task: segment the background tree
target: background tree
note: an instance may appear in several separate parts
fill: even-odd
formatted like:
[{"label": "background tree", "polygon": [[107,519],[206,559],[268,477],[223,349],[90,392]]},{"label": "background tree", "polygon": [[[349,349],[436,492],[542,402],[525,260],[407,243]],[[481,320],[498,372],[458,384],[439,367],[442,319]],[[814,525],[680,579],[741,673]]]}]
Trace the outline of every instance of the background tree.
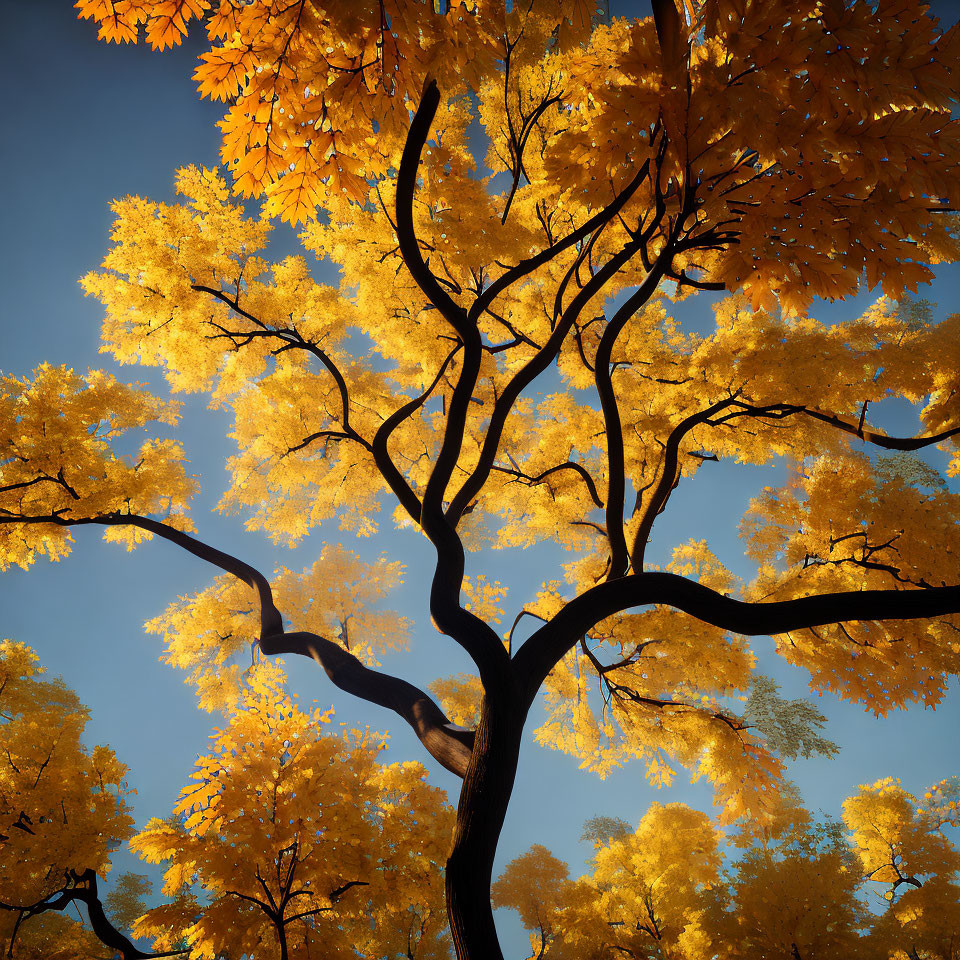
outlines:
[{"label": "background tree", "polygon": [[[537,847],[511,863],[494,886],[495,903],[518,910],[523,924],[534,931],[531,940],[536,956],[587,958],[629,957],[638,960],[666,957],[706,957],[712,955],[711,943],[698,922],[707,905],[703,894],[719,881],[718,833],[707,815],[681,804],[651,805],[637,827],[594,841],[596,852],[592,861],[593,873],[569,882],[565,865],[557,861],[544,847]],[[529,894],[531,874],[538,877],[536,902]],[[542,879],[545,864],[550,864],[549,881]]]},{"label": "background tree", "polygon": [[378,765],[375,759],[385,744],[379,735],[358,731],[327,732],[332,711],[304,713],[282,689],[283,674],[273,666],[261,665],[251,676],[228,726],[214,735],[212,753],[201,758],[171,820],[153,820],[131,842],[132,849],[149,862],[165,864],[164,892],[173,901],[144,912],[134,927],[138,936],[152,937],[158,949],[169,949],[182,940],[195,958],[240,957],[410,957],[427,960],[444,955],[443,869],[455,819],[442,791],[426,785],[424,768],[417,764]]},{"label": "background tree", "polygon": [[[42,680],[37,656],[26,645],[5,639],[0,644],[0,819],[0,927],[8,956],[55,959],[104,955],[107,946],[122,953],[125,960],[145,956],[105,917],[96,881],[111,869],[110,854],[133,833],[125,768],[108,747],[86,748],[80,740],[90,715],[73,692],[58,680]],[[96,938],[64,912],[83,903]]]},{"label": "background tree", "polygon": [[146,898],[150,897],[153,891],[153,884],[147,875],[124,872],[118,876],[114,886],[104,899],[105,910],[115,925],[123,929],[132,929],[136,922],[147,910]]},{"label": "background tree", "polygon": [[[653,805],[635,828],[609,835],[590,829],[583,838],[597,837],[590,873],[573,882],[567,878],[567,865],[539,846],[511,862],[493,887],[496,902],[517,911],[531,936],[535,957],[706,960],[772,956],[801,960],[805,958],[881,958],[945,960],[957,956],[958,852],[953,837],[942,830],[956,825],[956,777],[933,786],[920,803],[891,779],[863,787],[844,804],[844,821],[816,820],[798,804],[795,788],[786,787],[763,827],[745,823],[726,837],[701,813],[681,804]],[[871,901],[878,885],[886,888],[879,908]]]},{"label": "background tree", "polygon": [[960,917],[960,855],[949,827],[957,827],[960,820],[960,783],[955,776],[934,785],[919,801],[891,778],[864,787],[844,804],[844,819],[852,836],[865,879],[875,888],[879,887],[889,905],[870,935],[895,958],[947,960],[960,952],[957,922]]},{"label": "background tree", "polygon": [[839,822],[828,820],[818,822],[798,804],[796,796],[788,794],[758,839],[754,830],[744,830],[733,842],[745,849],[728,871],[727,883],[716,888],[705,916],[705,925],[723,957],[740,958],[767,954],[795,958],[855,958],[872,956],[862,934],[869,929],[871,918],[863,902],[864,875]]},{"label": "background tree", "polygon": [[572,893],[568,867],[541,845],[533,845],[528,852],[510,862],[493,887],[491,893],[494,906],[511,908],[517,911],[525,928],[531,931],[531,946],[534,957],[542,957],[556,938],[559,913],[564,905],[569,902]]},{"label": "background tree", "polygon": [[[852,294],[863,272],[893,298],[932,276],[927,265],[957,256],[948,216],[957,203],[957,131],[950,114],[957,69],[958,30],[942,34],[921,5],[690,3],[684,11],[658,0],[652,17],[593,30],[581,4],[459,5],[439,15],[425,5],[219,5],[207,23],[215,44],[199,74],[204,91],[230,100],[224,154],[242,192],[267,194],[268,211],[303,220],[320,204],[326,216],[305,226],[305,245],[343,268],[343,290],[320,286],[296,257],[269,267],[262,255],[268,223],[246,218],[216,173],[188,169],[179,179],[185,205],[122,200],[106,269],[85,285],[107,305],[104,345],[120,360],[161,364],[175,389],[204,389],[236,412],[238,451],[224,507],[249,510],[249,523],[292,542],[326,518],[367,535],[386,492],[399,504],[398,523],[419,527],[436,549],[432,620],[473,658],[482,695],[476,732],[457,729],[423,691],[363,664],[339,641],[306,629],[288,632],[263,574],[189,535],[182,510],[193,488],[175,444],[152,443],[129,463],[109,448],[110,434],[173,414],[171,408],[107,381],[46,368],[32,381],[5,380],[3,427],[13,456],[3,467],[4,559],[27,565],[38,551],[63,556],[72,525],[97,524],[130,543],[156,534],[225,569],[258,593],[261,651],[312,656],[343,689],[398,712],[436,758],[465,779],[447,879],[452,933],[460,956],[499,956],[488,898],[494,850],[514,778],[523,723],[542,683],[552,712],[542,736],[601,771],[638,755],[661,783],[677,761],[712,779],[726,818],[763,813],[780,775],[779,762],[731,705],[749,689],[753,657],[744,635],[777,634],[784,654],[813,672],[814,683],[885,709],[919,699],[934,704],[955,667],[959,591],[946,549],[955,521],[953,496],[914,490],[849,447],[853,440],[906,453],[957,435],[953,322],[922,330],[883,302],[858,321],[827,328],[805,315],[812,298]],[[798,479],[778,497],[760,498],[746,528],[764,567],[738,601],[734,581],[704,543],[679,544],[669,571],[644,569],[647,541],[677,482],[714,458],[761,464],[781,455],[796,462]],[[550,538],[575,554],[571,565],[521,609],[541,625],[509,645],[464,600],[466,553],[486,535],[503,548]],[[156,47],[175,42],[208,6],[96,2],[81,5],[111,39],[134,39],[141,22]],[[678,294],[702,286],[740,292],[719,308],[715,333],[693,337],[672,324],[657,290],[672,279]],[[505,194],[470,176],[468,84],[475,91]],[[923,405],[923,434],[892,438],[867,419],[867,409],[892,396]],[[553,392],[538,405],[523,394],[551,367]],[[352,329],[375,344],[371,356],[359,356]]]}]

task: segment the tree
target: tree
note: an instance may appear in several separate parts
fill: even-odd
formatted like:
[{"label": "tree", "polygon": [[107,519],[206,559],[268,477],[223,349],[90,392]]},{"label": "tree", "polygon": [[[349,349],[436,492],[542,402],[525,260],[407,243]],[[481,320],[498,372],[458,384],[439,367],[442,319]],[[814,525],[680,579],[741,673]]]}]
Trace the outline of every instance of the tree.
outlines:
[{"label": "tree", "polygon": [[283,673],[266,663],[251,675],[228,726],[214,735],[212,753],[202,757],[170,820],[152,820],[131,842],[132,849],[149,862],[166,864],[164,892],[173,902],[140,913],[134,932],[152,938],[160,950],[184,942],[191,957],[327,957],[378,956],[431,960],[444,954],[443,868],[455,819],[442,791],[427,785],[420,764],[377,765],[376,757],[385,744],[381,736],[361,731],[326,732],[332,711],[304,713],[282,689]]},{"label": "tree", "polygon": [[[428,753],[464,779],[446,882],[451,931],[459,958],[500,957],[489,901],[493,859],[529,708],[544,687],[552,718],[538,735],[599,771],[640,756],[654,782],[668,782],[675,761],[712,780],[726,820],[766,815],[782,769],[763,731],[752,730],[733,704],[748,693],[754,661],[746,636],[773,634],[784,657],[810,670],[814,683],[882,711],[918,700],[935,704],[957,668],[960,591],[949,551],[960,501],[944,488],[916,487],[902,461],[878,463],[859,447],[909,453],[957,437],[957,319],[926,327],[894,304],[959,252],[951,213],[960,203],[958,129],[952,118],[960,40],[911,0],[743,4],[727,0],[653,1],[653,17],[594,27],[580,0],[523,4],[252,3],[80,0],[81,15],[98,20],[104,38],[169,46],[205,17],[212,47],[197,72],[201,93],[228,101],[223,157],[241,196],[265,196],[265,214],[303,223],[305,248],[341,266],[342,289],[317,284],[301,257],[267,263],[268,219],[248,217],[218,172],[188,168],[177,179],[184,203],[118,200],[112,250],[84,288],[105,303],[104,347],[118,359],[162,366],[174,390],[205,390],[235,412],[238,450],[223,508],[247,512],[249,525],[292,543],[324,520],[371,536],[384,499],[395,505],[394,522],[423,532],[437,552],[430,602],[433,623],[471,656],[477,672],[455,689],[461,708],[476,693],[476,729],[458,729],[429,694],[353,655],[344,632],[304,625],[261,572],[194,536],[185,508],[194,489],[174,440],[151,440],[130,460],[113,441],[125,430],[176,417],[174,407],[105,376],[42,367],[32,379],[5,378],[0,424],[8,454],[0,484],[3,563],[66,555],[72,527],[99,526],[129,546],[157,535],[216,565],[252,590],[261,653],[311,656],[340,688],[393,711],[414,728]],[[675,486],[717,458],[764,464],[782,456],[796,465],[792,482],[758,497],[743,527],[760,573],[743,591],[704,542],[678,544],[667,570],[650,570],[646,546]],[[506,645],[493,627],[497,598],[466,572],[468,550],[520,547],[546,538],[571,552],[571,563],[526,603]],[[690,335],[669,318],[668,282],[677,298],[701,288],[728,290],[711,335]],[[887,296],[861,318],[829,327],[807,315],[812,300],[853,294],[863,274]],[[867,414],[891,396],[917,404],[923,432],[890,437]],[[474,102],[491,144],[486,160],[500,181],[478,179],[466,136]],[[539,377],[551,393],[536,403],[531,392]]]},{"label": "tree", "polygon": [[[125,768],[108,747],[98,746],[89,751],[80,741],[89,715],[74,693],[58,680],[42,680],[37,656],[26,645],[10,640],[0,641],[0,724],[4,758],[0,766],[0,930],[9,956],[50,958],[56,960],[90,956],[102,943],[123,954],[125,959],[150,956],[137,950],[107,918],[98,895],[97,877],[110,870],[110,854],[133,833]],[[62,912],[79,902],[85,905],[96,939]]]},{"label": "tree", "polygon": [[153,884],[147,875],[124,872],[118,876],[114,887],[107,895],[104,902],[105,910],[116,926],[126,929],[132,929],[136,922],[147,910],[146,899],[153,893]]},{"label": "tree", "polygon": [[539,844],[532,846],[528,852],[512,861],[491,889],[493,906],[516,909],[525,928],[531,931],[531,946],[535,957],[541,958],[556,938],[560,911],[564,903],[568,902],[572,891],[567,865],[552,855],[548,849]]},{"label": "tree", "polygon": [[[718,833],[707,815],[681,804],[652,804],[637,827],[596,841],[592,875],[568,881],[566,865],[556,860],[544,847],[536,847],[510,864],[494,886],[495,903],[518,910],[525,926],[535,931],[531,939],[536,956],[601,959],[618,955],[643,960],[667,956],[699,957],[698,948],[705,937],[698,921],[706,906],[704,892],[719,881]],[[536,877],[535,894],[529,888]]]},{"label": "tree", "polygon": [[919,801],[891,778],[864,787],[844,804],[844,819],[851,832],[866,880],[881,887],[889,906],[871,933],[896,959],[913,960],[920,957],[935,960],[952,960],[960,949],[957,933],[960,910],[960,854],[946,829],[960,824],[960,782],[954,776],[932,786]]},{"label": "tree", "polygon": [[[494,886],[495,903],[517,910],[531,937],[535,957],[591,960],[676,958],[680,960],[736,960],[757,957],[917,960],[951,960],[957,955],[958,849],[942,828],[957,825],[956,777],[933,786],[919,803],[892,779],[861,787],[844,805],[844,821],[817,821],[798,804],[797,790],[788,784],[764,825],[746,824],[725,839],[705,815],[682,804],[652,805],[634,830],[628,826],[609,836],[590,827],[583,839],[595,838],[591,873],[571,882],[566,865],[538,846],[511,862]],[[870,910],[870,886],[888,886],[881,901],[884,911]]]},{"label": "tree", "polygon": [[745,850],[730,870],[727,885],[718,888],[704,918],[711,942],[723,945],[722,957],[743,958],[766,954],[795,958],[821,957],[848,960],[871,956],[863,935],[868,928],[870,916],[863,901],[864,874],[839,822],[829,820],[819,823],[788,793],[775,816],[758,838],[745,830],[734,841]]}]

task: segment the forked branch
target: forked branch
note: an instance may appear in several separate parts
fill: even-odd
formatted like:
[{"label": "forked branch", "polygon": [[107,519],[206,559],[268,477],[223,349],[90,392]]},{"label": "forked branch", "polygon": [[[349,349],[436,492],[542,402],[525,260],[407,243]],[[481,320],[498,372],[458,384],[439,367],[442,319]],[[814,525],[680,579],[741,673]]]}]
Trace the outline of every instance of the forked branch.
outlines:
[{"label": "forked branch", "polygon": [[631,562],[633,570],[637,572],[642,571],[644,554],[654,521],[663,510],[676,483],[679,471],[679,449],[684,438],[694,427],[705,422],[734,402],[732,398],[717,402],[704,410],[688,416],[671,431],[664,449],[659,480],[650,495],[644,508],[631,552]]},{"label": "forked branch", "polygon": [[437,629],[453,638],[471,657],[478,668],[487,695],[507,695],[512,686],[512,674],[508,658],[498,636],[490,626],[462,606],[460,601],[465,565],[464,549],[453,522],[444,513],[446,490],[459,461],[472,401],[483,358],[483,343],[477,323],[446,293],[423,259],[413,224],[413,203],[421,154],[440,101],[437,83],[428,77],[405,143],[397,178],[396,218],[399,246],[404,263],[423,293],[453,328],[462,346],[462,364],[449,403],[441,444],[422,496],[420,527],[436,548],[437,560],[430,595],[431,616]]},{"label": "forked branch", "polygon": [[655,519],[664,509],[678,478],[680,469],[679,452],[683,441],[689,432],[699,425],[719,426],[742,418],[780,420],[799,415],[806,416],[881,448],[902,451],[918,450],[960,435],[960,426],[927,436],[913,437],[893,437],[865,426],[862,416],[856,425],[836,415],[798,404],[776,404],[762,405],[752,404],[735,396],[731,396],[687,417],[672,430],[665,445],[658,482],[645,504],[631,554],[631,564],[634,571],[641,572],[646,548]]}]

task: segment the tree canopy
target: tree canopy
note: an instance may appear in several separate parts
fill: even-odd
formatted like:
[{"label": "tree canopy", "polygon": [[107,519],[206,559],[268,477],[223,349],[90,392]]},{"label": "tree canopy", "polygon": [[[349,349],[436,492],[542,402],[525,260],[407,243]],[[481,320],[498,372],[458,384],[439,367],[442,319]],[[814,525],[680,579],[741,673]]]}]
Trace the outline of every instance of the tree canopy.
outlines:
[{"label": "tree canopy", "polygon": [[[725,838],[706,815],[683,804],[651,805],[635,829],[628,826],[611,836],[594,836],[593,872],[572,881],[563,863],[543,847],[534,847],[510,863],[493,888],[494,902],[517,911],[530,934],[534,957],[604,958],[622,956],[643,960],[666,956],[695,960],[737,960],[762,956],[837,958],[951,958],[956,956],[957,879],[960,851],[943,829],[957,826],[958,779],[954,776],[933,786],[920,800],[891,778],[864,786],[844,804],[843,821],[816,820],[796,802],[795,790],[788,788],[762,830],[738,831]],[[887,908],[878,911],[875,898]]]},{"label": "tree canopy", "polygon": [[[299,756],[337,755],[344,771],[371,761],[372,740],[330,741],[265,680],[259,657],[293,653],[314,659],[336,686],[408,722],[429,756],[463,779],[451,851],[443,872],[451,938],[460,960],[501,957],[490,905],[493,863],[529,710],[542,693],[548,716],[534,736],[601,775],[636,758],[653,784],[668,784],[680,766],[713,784],[721,824],[771,830],[782,816],[784,758],[834,750],[809,704],[784,700],[757,669],[750,637],[772,635],[778,654],[809,672],[812,685],[876,711],[938,703],[960,667],[960,589],[953,552],[960,497],[917,451],[939,446],[960,472],[960,318],[933,324],[906,297],[959,255],[960,123],[953,119],[960,62],[960,27],[943,28],[917,0],[652,1],[652,16],[599,22],[584,0],[337,3],[312,0],[79,0],[105,40],[171,47],[197,28],[211,41],[195,74],[200,94],[224,101],[222,169],[181,168],[175,202],[118,198],[109,253],[82,286],[104,305],[103,349],[118,362],[159,367],[173,393],[203,392],[233,416],[236,447],[219,510],[290,546],[318,527],[374,539],[385,525],[423,534],[435,553],[429,601],[433,626],[467,653],[474,672],[414,686],[378,662],[415,639],[415,627],[379,605],[402,580],[402,556],[367,560],[336,543],[303,572],[266,573],[209,543],[189,506],[199,487],[175,438],[178,404],[106,373],[49,366],[0,380],[0,566],[66,558],[76,529],[92,525],[131,549],[158,536],[219,568],[221,578],[147,624],[165,637],[167,661],[189,670],[203,706],[232,716],[195,778],[225,809],[184,798],[177,823],[155,824],[136,843],[149,856],[168,861],[168,894],[193,870],[212,902],[167,909],[137,927],[203,957],[250,948],[272,931],[282,956],[287,918],[309,907],[322,942],[323,913],[359,902],[351,856],[326,858],[326,874],[287,911],[307,841],[253,820],[238,795],[236,815],[226,811],[234,762],[261,792],[282,773],[297,780],[297,818],[330,786]],[[646,919],[680,951],[706,950],[696,899],[719,875],[716,828],[703,813],[666,805],[595,857],[607,904],[578,930],[650,897],[651,876],[672,878]],[[719,462],[789,465],[785,484],[758,492],[740,526],[756,575],[740,583],[705,539],[677,543],[662,570],[651,566],[646,548],[675,488]],[[808,844],[809,823],[762,863],[745,855],[739,874],[747,926],[752,885],[805,847],[799,870],[844,872],[848,855]],[[559,551],[536,596],[514,597],[498,575],[498,553],[548,541]],[[902,813],[903,848],[932,858],[927,896],[950,899],[954,881],[920,813]],[[912,804],[890,784],[849,802],[851,828],[866,875],[897,884],[857,820],[859,804]],[[338,839],[374,857],[391,824],[356,793]],[[832,325],[815,319],[815,300],[852,296],[863,281],[884,295],[863,314]],[[723,291],[711,330],[693,332],[675,319],[675,303],[701,290]],[[391,888],[376,908],[434,918],[437,905],[421,884],[422,902]],[[297,225],[305,254],[273,259],[268,242],[276,219]],[[881,405],[897,400],[913,406],[920,425],[914,436],[886,432]],[[230,861],[228,836],[260,828],[241,842],[278,886]],[[393,784],[422,812],[433,796],[410,767]],[[531,887],[562,882],[546,851],[535,852]],[[834,905],[858,939],[859,907],[838,888]],[[310,258],[326,258],[340,269],[339,287],[316,280]],[[435,880],[445,853],[437,837],[418,839]],[[442,935],[426,925],[424,951],[442,950]],[[145,428],[157,434],[134,450],[128,434]],[[418,813],[394,812],[416,834]],[[308,741],[291,752],[287,725]],[[753,944],[742,924],[729,942]],[[225,923],[243,945],[217,938]]]}]

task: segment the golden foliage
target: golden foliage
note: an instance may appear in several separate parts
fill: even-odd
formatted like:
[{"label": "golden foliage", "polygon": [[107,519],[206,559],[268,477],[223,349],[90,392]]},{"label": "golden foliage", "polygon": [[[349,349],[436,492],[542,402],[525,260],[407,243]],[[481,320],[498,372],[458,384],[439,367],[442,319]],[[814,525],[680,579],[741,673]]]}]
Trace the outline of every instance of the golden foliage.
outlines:
[{"label": "golden foliage", "polygon": [[441,878],[454,820],[443,792],[426,784],[426,771],[415,762],[381,766],[375,760],[386,744],[382,736],[368,731],[327,731],[333,710],[303,712],[282,689],[282,673],[272,665],[260,664],[251,674],[241,700],[225,728],[213,734],[211,753],[201,757],[169,820],[152,820],[130,843],[145,861],[165,865],[164,892],[172,901],[148,911],[136,924],[135,934],[152,938],[157,949],[167,949],[183,938],[195,959],[276,950],[281,931],[293,952],[321,949],[326,956],[350,956],[354,948],[376,951],[412,931],[425,959],[445,940]]},{"label": "golden foliage", "polygon": [[[155,398],[139,387],[123,385],[104,371],[92,371],[83,377],[68,369],[44,364],[36,369],[32,378],[0,377],[0,436],[6,453],[0,468],[0,516],[8,518],[43,516],[67,521],[118,514],[162,514],[170,527],[191,529],[186,510],[188,501],[196,492],[196,482],[184,472],[184,454],[178,442],[170,439],[145,440],[134,455],[117,455],[110,444],[122,435],[155,421],[175,424],[178,405]],[[71,535],[65,526],[7,523],[0,526],[0,570],[14,563],[26,568],[41,554],[57,561],[70,552]],[[130,526],[107,527],[104,538],[124,543],[129,550],[152,534]]]},{"label": "golden foliage", "polygon": [[[377,609],[377,602],[402,582],[403,564],[383,559],[370,565],[339,544],[324,544],[316,563],[298,574],[282,567],[272,584],[275,600],[292,622],[292,627],[332,639],[366,665],[379,665],[378,656],[406,648],[410,622],[392,610]],[[190,672],[187,681],[197,687],[200,708],[211,710],[234,710],[241,695],[245,678],[260,660],[256,648],[260,637],[259,610],[249,588],[232,576],[220,576],[211,587],[191,597],[181,597],[160,616],[145,623],[146,632],[163,635],[165,646],[163,661]],[[249,669],[241,669],[240,657],[250,653]]]},{"label": "golden foliage", "polygon": [[[960,69],[960,27],[942,32],[924,5],[907,0],[864,2],[687,0],[677,63],[652,17],[594,25],[584,0],[430,2],[79,0],[106,40],[169,47],[201,28],[210,42],[195,75],[201,94],[228,104],[221,126],[224,172],[188,167],[178,174],[179,201],[117,200],[111,250],[83,287],[105,305],[104,347],[117,360],[161,367],[173,391],[203,391],[235,416],[231,482],[219,506],[288,545],[334,519],[359,537],[376,535],[385,493],[398,494],[394,523],[424,529],[454,573],[464,549],[558,546],[570,553],[564,580],[550,578],[524,612],[549,624],[597,586],[648,570],[646,546],[673,490],[718,460],[759,466],[787,460],[791,481],[754,499],[741,529],[759,573],[744,587],[702,539],[676,545],[662,573],[721,601],[736,595],[755,604],[841,591],[922,590],[956,582],[953,540],[960,504],[931,466],[864,455],[859,442],[898,448],[873,422],[892,400],[913,405],[930,446],[939,440],[958,472],[959,318],[925,325],[894,302],[932,277],[931,265],[958,259],[960,125],[952,115]],[[862,945],[848,850],[818,847],[813,826],[785,802],[777,737],[748,722],[755,658],[746,638],[661,603],[631,613],[624,607],[570,639],[545,682],[547,717],[536,737],[602,775],[640,757],[653,784],[668,785],[680,765],[713,783],[722,824],[748,819],[761,847],[737,876],[743,950],[853,957]],[[154,823],[137,841],[145,855],[168,863],[167,889],[173,896],[196,871],[213,899],[206,909],[188,898],[158,909],[141,929],[167,945],[183,933],[198,958],[229,949],[253,954],[277,932],[238,920],[239,880],[254,885],[222,838],[230,833],[278,872],[317,840],[316,805],[327,788],[342,829],[310,895],[315,899],[364,866],[357,844],[377,844],[378,816],[407,808],[377,792],[372,736],[322,738],[280,691],[275,668],[254,662],[241,689],[239,656],[261,636],[247,589],[224,579],[149,624],[167,638],[167,660],[190,669],[205,705],[232,713],[171,823]],[[68,551],[66,522],[136,511],[178,524],[193,487],[173,441],[151,441],[129,462],[109,449],[115,432],[173,417],[173,408],[100,375],[41,368],[32,381],[3,380],[0,434],[14,452],[1,466],[2,564]],[[598,847],[594,875],[570,885],[544,850],[514,870],[523,917],[562,890],[569,931],[539,917],[534,950],[583,957],[604,948],[615,922],[629,952],[645,943],[691,958],[713,957],[725,942],[711,893],[721,882],[717,831],[701,813],[655,804],[635,832]],[[960,620],[950,615],[930,621],[846,621],[778,636],[778,653],[810,672],[814,689],[830,689],[879,713],[917,701],[934,706],[960,665]],[[346,551],[326,547],[316,567],[277,575],[273,597],[293,623],[336,641],[366,664],[403,643],[407,624],[367,607],[401,576],[398,564],[365,565]],[[952,807],[922,808],[889,783],[849,801],[858,856],[876,882],[898,882],[861,810],[934,872],[928,908],[910,890],[895,899],[901,929],[947,899],[950,860],[925,825]],[[500,624],[505,589],[497,580],[458,578],[448,600],[460,622]],[[342,271],[339,286],[318,283],[303,256],[269,262],[270,218],[301,224],[304,249]],[[431,685],[453,722],[476,723],[484,689],[467,673]],[[832,325],[817,319],[814,301],[854,295],[862,277],[885,294],[858,318]],[[682,328],[671,305],[700,285],[728,292],[701,334]],[[266,803],[249,784],[271,784],[284,816],[245,825],[235,810]],[[834,883],[839,920],[823,939],[800,915],[823,909]],[[352,919],[323,897],[305,941]],[[352,814],[344,782],[306,775],[336,753],[351,771]],[[411,112],[438,98],[422,143],[408,140]],[[398,771],[386,793],[415,795],[419,773]],[[489,140],[484,177],[471,143],[477,121]],[[796,910],[785,905],[793,885],[809,888]],[[259,218],[236,198],[263,198]]]},{"label": "golden foliage", "polygon": [[[932,787],[919,802],[891,778],[862,788],[844,803],[844,824],[829,819],[818,823],[799,803],[799,795],[790,784],[779,794],[766,825],[758,833],[750,823],[726,838],[702,813],[680,804],[652,805],[634,830],[620,826],[613,836],[595,839],[590,873],[570,881],[566,865],[539,844],[509,863],[494,886],[495,904],[516,910],[530,934],[534,957],[561,958],[606,957],[629,953],[637,957],[671,956],[689,960],[747,960],[759,956],[813,956],[827,960],[909,959],[916,956],[947,960],[952,957],[960,890],[956,881],[960,852],[942,827],[957,826],[960,783],[954,776]],[[886,888],[884,910],[880,911],[868,899],[876,887]]]},{"label": "golden foliage", "polygon": [[[0,762],[0,904],[32,906],[62,889],[71,870],[81,873],[89,868],[102,875],[111,869],[111,854],[133,831],[128,799],[133,792],[126,783],[127,769],[107,746],[86,747],[82,739],[89,712],[60,680],[45,680],[36,654],[23,643],[5,639],[0,644],[0,740],[3,746]],[[15,956],[74,959],[95,942],[78,925],[64,918],[26,917]],[[8,944],[16,914],[0,909],[0,933]]]}]

